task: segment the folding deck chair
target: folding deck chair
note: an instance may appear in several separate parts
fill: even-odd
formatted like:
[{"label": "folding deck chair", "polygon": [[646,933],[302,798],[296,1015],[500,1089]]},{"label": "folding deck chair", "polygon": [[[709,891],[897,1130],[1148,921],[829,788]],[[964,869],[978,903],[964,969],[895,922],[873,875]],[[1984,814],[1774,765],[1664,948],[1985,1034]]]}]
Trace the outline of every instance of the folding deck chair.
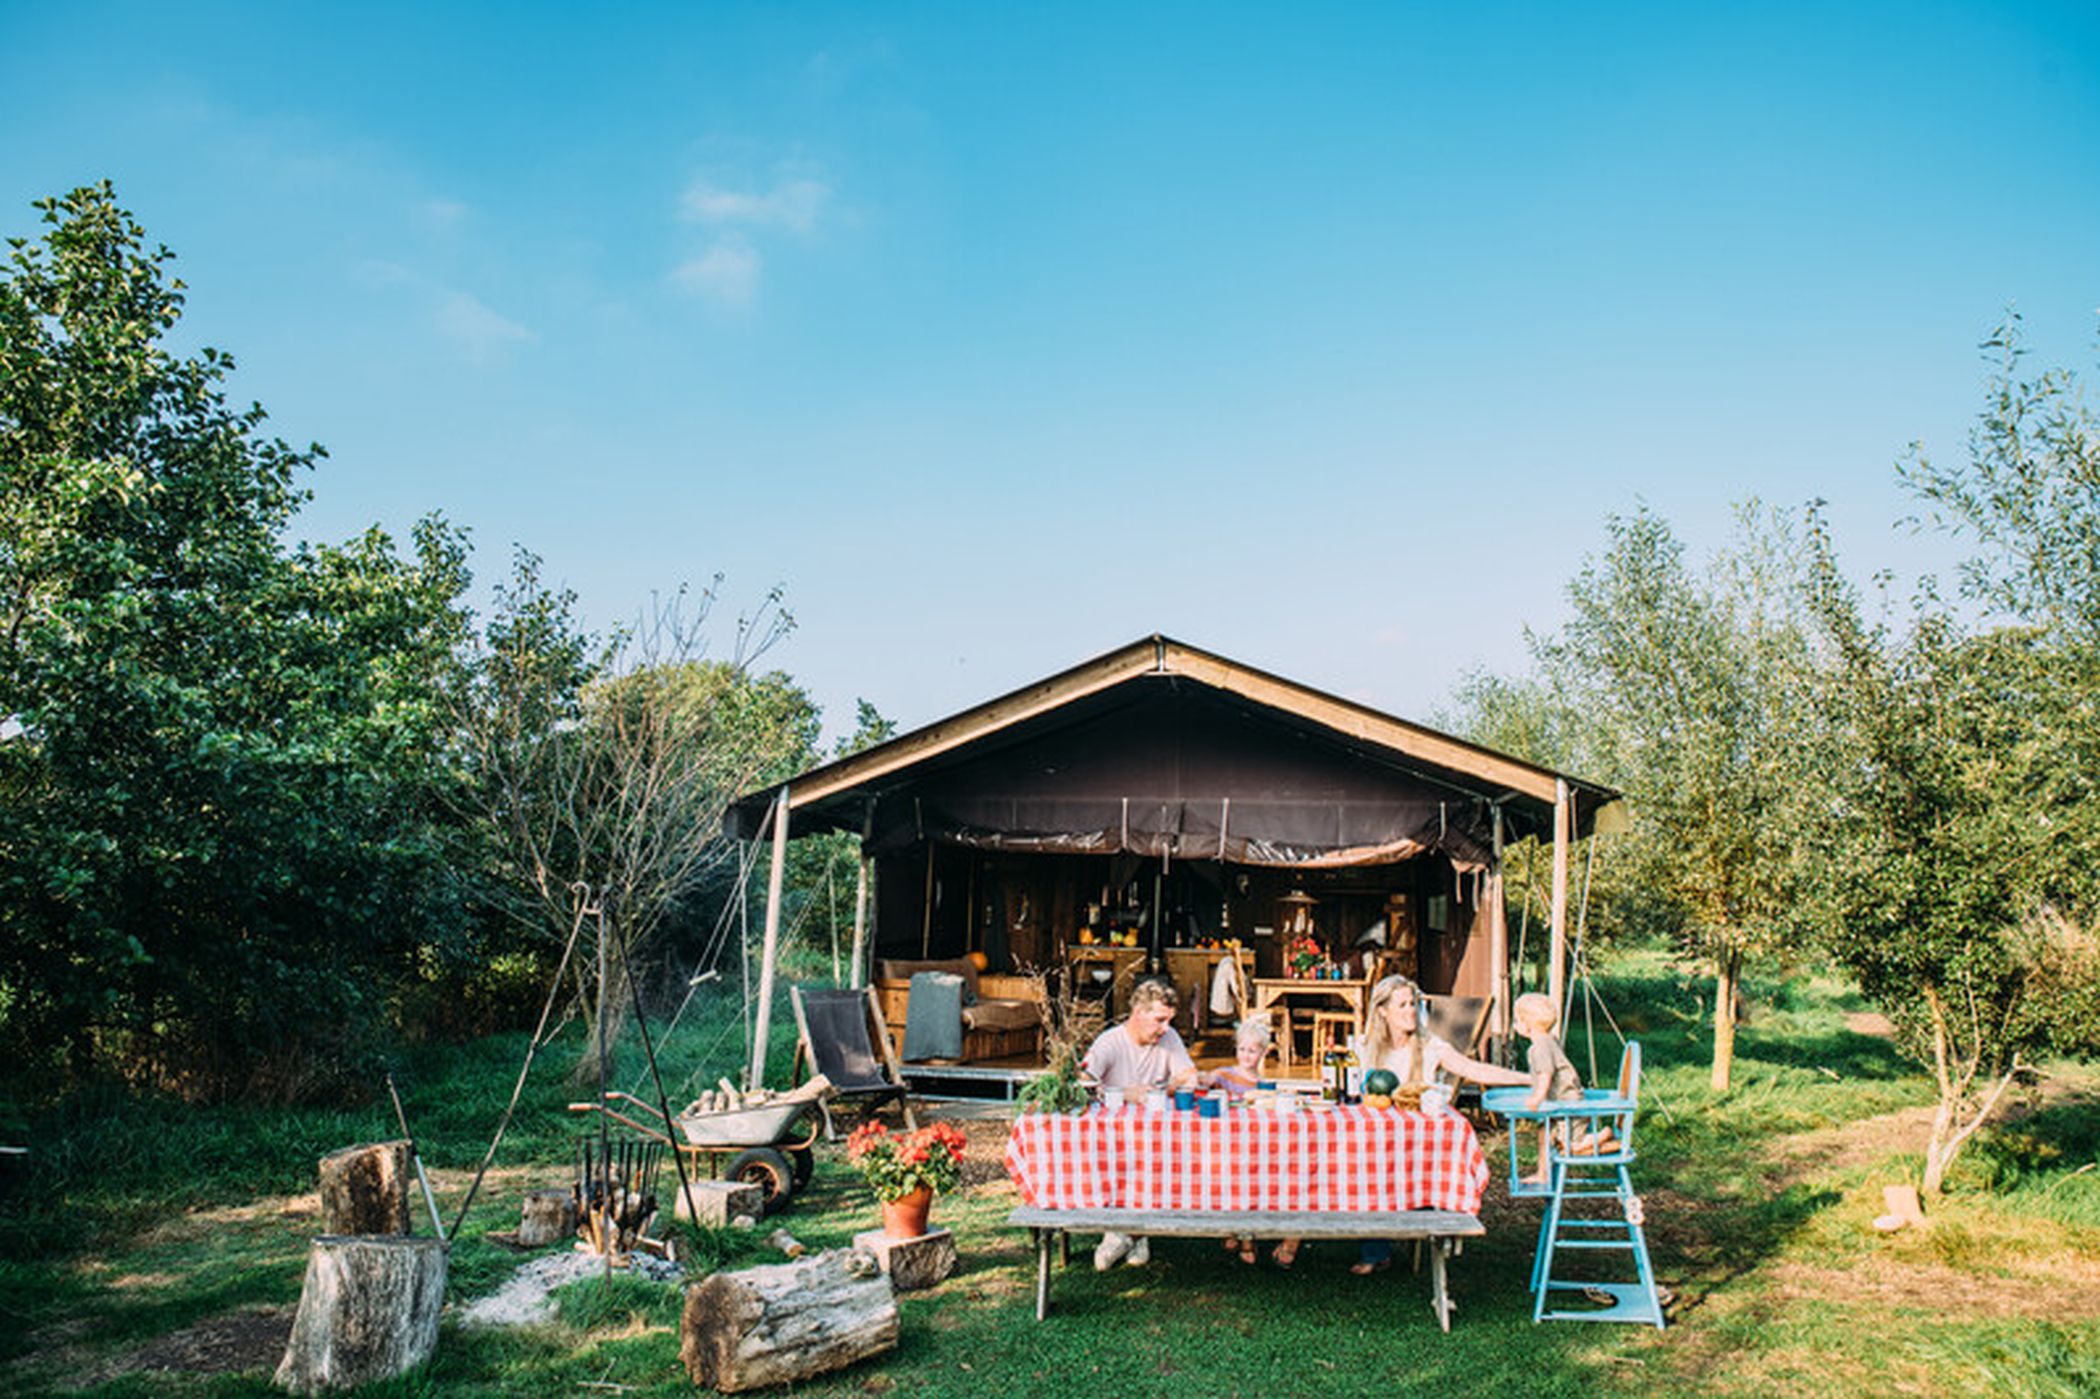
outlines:
[{"label": "folding deck chair", "polygon": [[1424,1012],[1429,1032],[1444,1040],[1461,1054],[1474,1057],[1487,1022],[1488,997],[1451,995],[1424,995]]},{"label": "folding deck chair", "polygon": [[[869,1115],[894,1098],[900,1104],[906,1127],[917,1130],[901,1067],[894,1054],[873,987],[856,990],[790,986],[799,1034],[793,1077],[799,1080],[806,1065],[830,1079],[833,1097],[860,1100]],[[837,1140],[828,1100],[818,1101],[827,1141]]]}]

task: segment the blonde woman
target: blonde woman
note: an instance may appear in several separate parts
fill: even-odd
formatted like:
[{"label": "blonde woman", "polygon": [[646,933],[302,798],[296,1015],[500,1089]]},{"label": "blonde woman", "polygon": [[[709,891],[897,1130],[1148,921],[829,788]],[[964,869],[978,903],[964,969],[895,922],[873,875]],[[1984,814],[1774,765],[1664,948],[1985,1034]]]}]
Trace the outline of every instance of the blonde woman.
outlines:
[{"label": "blonde woman", "polygon": [[1423,1022],[1423,996],[1415,982],[1400,974],[1382,978],[1373,988],[1367,1012],[1366,1056],[1369,1066],[1389,1069],[1404,1083],[1429,1084],[1450,1076],[1491,1086],[1529,1084],[1529,1075],[1466,1057],[1447,1042],[1429,1032]]},{"label": "blonde woman", "polygon": [[[1417,984],[1405,976],[1393,975],[1381,979],[1373,988],[1367,1013],[1366,1056],[1369,1066],[1388,1068],[1404,1083],[1428,1084],[1446,1077],[1464,1078],[1484,1085],[1529,1085],[1529,1075],[1467,1057],[1427,1030],[1423,1022],[1423,997]],[[1362,1243],[1359,1261],[1352,1265],[1351,1272],[1364,1276],[1390,1266],[1393,1248],[1389,1241],[1373,1240]]]}]

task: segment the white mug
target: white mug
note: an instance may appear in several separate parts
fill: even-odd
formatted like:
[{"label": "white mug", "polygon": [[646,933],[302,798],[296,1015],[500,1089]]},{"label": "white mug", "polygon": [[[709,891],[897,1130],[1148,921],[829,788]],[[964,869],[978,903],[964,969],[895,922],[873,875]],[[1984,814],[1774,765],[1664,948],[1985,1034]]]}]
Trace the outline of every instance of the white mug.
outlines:
[{"label": "white mug", "polygon": [[1164,1112],[1168,1104],[1168,1097],[1164,1090],[1155,1088],[1148,1092],[1145,1099],[1145,1109],[1152,1112]]},{"label": "white mug", "polygon": [[1107,1109],[1113,1111],[1122,1109],[1125,1104],[1125,1089],[1120,1086],[1111,1086],[1103,1089],[1102,1096],[1103,1106]]}]

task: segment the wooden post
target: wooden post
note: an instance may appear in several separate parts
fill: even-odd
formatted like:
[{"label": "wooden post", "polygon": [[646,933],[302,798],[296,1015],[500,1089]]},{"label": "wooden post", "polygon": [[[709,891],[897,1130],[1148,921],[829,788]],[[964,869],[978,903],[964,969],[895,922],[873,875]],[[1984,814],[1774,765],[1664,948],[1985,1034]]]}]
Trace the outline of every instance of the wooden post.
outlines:
[{"label": "wooden post", "polygon": [[866,984],[866,919],[871,861],[864,852],[859,861],[855,900],[850,988],[859,989]]},{"label": "wooden post", "polygon": [[747,1072],[746,1089],[762,1087],[767,1050],[776,967],[781,902],[789,823],[789,788],[784,783],[779,792],[774,811],[772,858],[768,879],[768,899],[762,945],[761,968],[751,1062]]},{"label": "wooden post", "polygon": [[934,849],[932,840],[927,837],[924,888],[922,904],[922,959],[930,958],[930,936],[934,905],[935,883]]},{"label": "wooden post", "polygon": [[1506,1045],[1510,1029],[1510,968],[1503,880],[1504,820],[1501,805],[1492,806],[1492,864],[1489,876],[1488,902],[1491,966],[1491,1032],[1497,1042],[1498,1050]]},{"label": "wooden post", "polygon": [[1556,779],[1550,923],[1550,944],[1548,978],[1548,995],[1552,999],[1557,1016],[1564,1015],[1567,944],[1567,913],[1572,812],[1571,793],[1565,779]]},{"label": "wooden post", "polygon": [[303,1394],[357,1386],[403,1374],[425,1362],[435,1349],[447,1275],[447,1247],[443,1238],[353,1238],[322,1236],[312,1241],[300,1302],[285,1354],[275,1374],[276,1385]]}]

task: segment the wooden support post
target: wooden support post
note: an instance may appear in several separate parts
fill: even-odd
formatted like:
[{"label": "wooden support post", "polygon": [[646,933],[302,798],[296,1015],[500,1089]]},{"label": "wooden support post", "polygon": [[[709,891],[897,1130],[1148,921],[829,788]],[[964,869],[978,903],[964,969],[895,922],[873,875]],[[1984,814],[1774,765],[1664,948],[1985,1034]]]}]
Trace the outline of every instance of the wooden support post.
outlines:
[{"label": "wooden support post", "polygon": [[1490,932],[1491,980],[1491,1031],[1500,1052],[1507,1044],[1510,1031],[1510,965],[1503,877],[1504,831],[1503,811],[1499,803],[1492,807],[1492,862],[1488,882],[1488,912]]},{"label": "wooden support post", "polygon": [[867,984],[868,913],[872,860],[867,853],[873,830],[874,803],[871,799],[865,806],[861,837],[854,910],[853,967],[849,984],[852,989],[859,989]]},{"label": "wooden support post", "polygon": [[1557,1015],[1564,1014],[1567,943],[1567,914],[1572,807],[1570,792],[1565,779],[1557,779],[1556,786],[1550,920],[1550,957],[1548,973],[1548,994],[1554,1003]]},{"label": "wooden support post", "polygon": [[1046,1229],[1031,1229],[1037,1248],[1036,1318],[1039,1322],[1047,1318],[1051,1267],[1052,1242],[1056,1232]]},{"label": "wooden support post", "polygon": [[930,958],[930,939],[935,897],[934,845],[929,837],[926,841],[926,856],[924,886],[922,905],[922,940],[921,959]]},{"label": "wooden support post", "polygon": [[755,1012],[752,1058],[746,1075],[746,1089],[754,1089],[763,1085],[776,967],[782,895],[789,823],[789,789],[784,783],[779,792],[773,815],[772,861],[768,877],[768,898],[763,937],[760,981]]}]

